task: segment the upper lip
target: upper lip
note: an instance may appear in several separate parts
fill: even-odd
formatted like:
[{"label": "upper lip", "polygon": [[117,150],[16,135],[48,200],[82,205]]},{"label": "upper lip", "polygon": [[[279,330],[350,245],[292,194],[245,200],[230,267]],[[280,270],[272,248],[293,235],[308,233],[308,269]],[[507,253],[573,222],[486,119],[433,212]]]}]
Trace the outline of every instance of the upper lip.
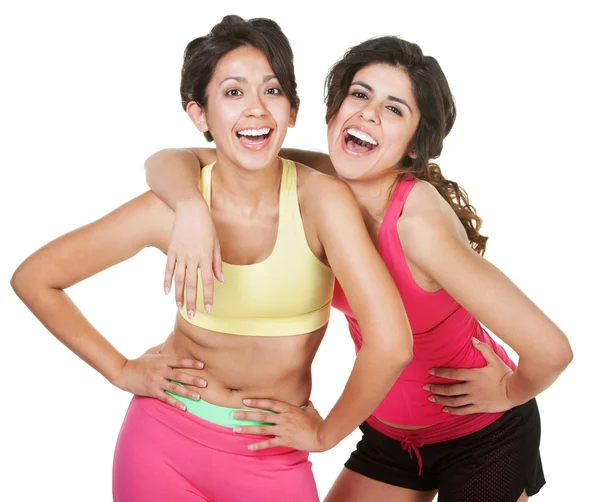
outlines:
[{"label": "upper lip", "polygon": [[343,133],[345,133],[350,129],[354,129],[362,132],[366,134],[376,141],[379,146],[380,140],[372,133],[365,128],[361,126],[353,125],[349,125],[343,129]]}]

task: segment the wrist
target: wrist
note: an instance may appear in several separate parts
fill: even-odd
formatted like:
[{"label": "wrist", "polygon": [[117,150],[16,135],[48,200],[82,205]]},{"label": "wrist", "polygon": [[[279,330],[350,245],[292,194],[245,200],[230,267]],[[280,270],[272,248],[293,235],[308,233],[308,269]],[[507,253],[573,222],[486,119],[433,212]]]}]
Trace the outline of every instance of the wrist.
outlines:
[{"label": "wrist", "polygon": [[199,192],[194,194],[187,197],[182,198],[176,201],[175,206],[175,210],[176,212],[192,210],[208,210],[206,203],[203,198]]},{"label": "wrist", "polygon": [[320,424],[317,431],[318,442],[320,447],[320,451],[326,451],[331,449],[339,443],[342,438],[338,438],[333,429],[328,425],[327,420],[323,420]]},{"label": "wrist", "polygon": [[519,406],[532,399],[528,397],[524,398],[521,396],[522,392],[519,392],[520,387],[519,382],[519,376],[517,375],[516,370],[508,372],[503,378],[505,381],[505,388],[506,396],[509,402],[514,406]]},{"label": "wrist", "polygon": [[123,390],[122,381],[122,377],[125,367],[129,361],[127,358],[123,357],[123,359],[106,375],[105,376],[110,383],[115,386]]}]

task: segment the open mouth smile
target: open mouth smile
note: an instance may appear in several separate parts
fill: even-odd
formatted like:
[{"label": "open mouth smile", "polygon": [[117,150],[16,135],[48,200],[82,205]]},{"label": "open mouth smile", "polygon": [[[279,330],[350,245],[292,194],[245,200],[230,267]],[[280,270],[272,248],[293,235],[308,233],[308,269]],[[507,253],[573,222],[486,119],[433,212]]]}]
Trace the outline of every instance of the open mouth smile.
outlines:
[{"label": "open mouth smile", "polygon": [[349,128],[344,131],[342,137],[342,145],[344,150],[351,155],[358,156],[368,155],[378,148],[378,142],[367,133],[355,128]]},{"label": "open mouth smile", "polygon": [[261,128],[248,128],[236,132],[236,135],[242,145],[243,146],[248,149],[254,151],[260,150],[268,144],[273,129],[266,127]]}]

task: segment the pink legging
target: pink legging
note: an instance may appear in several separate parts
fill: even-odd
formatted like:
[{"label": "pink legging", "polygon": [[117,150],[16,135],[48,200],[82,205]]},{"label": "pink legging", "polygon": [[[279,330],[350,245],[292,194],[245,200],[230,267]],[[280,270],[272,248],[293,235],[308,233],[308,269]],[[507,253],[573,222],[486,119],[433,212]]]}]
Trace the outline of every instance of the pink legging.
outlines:
[{"label": "pink legging", "polygon": [[201,501],[220,502],[319,502],[316,487],[307,453],[282,447],[258,451],[248,451],[247,445],[264,439],[265,437],[235,434],[231,429],[208,422],[190,413],[179,410],[156,399],[136,396],[132,400],[123,423],[116,446],[113,469],[113,496],[115,502],[197,502]]}]

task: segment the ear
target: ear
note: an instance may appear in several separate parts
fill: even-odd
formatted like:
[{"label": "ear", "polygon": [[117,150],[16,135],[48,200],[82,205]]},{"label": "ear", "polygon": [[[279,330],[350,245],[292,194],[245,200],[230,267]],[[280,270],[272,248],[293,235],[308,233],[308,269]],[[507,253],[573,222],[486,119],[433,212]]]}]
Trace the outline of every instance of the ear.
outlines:
[{"label": "ear", "polygon": [[298,104],[296,108],[292,108],[290,112],[290,119],[288,125],[288,127],[292,128],[295,126],[297,118],[298,110],[300,105],[300,101],[298,99]]},{"label": "ear", "polygon": [[205,109],[201,107],[198,103],[194,101],[190,101],[186,108],[186,112],[194,124],[201,132],[205,133],[209,131]]},{"label": "ear", "polygon": [[414,160],[416,159],[417,155],[417,153],[414,147],[411,147],[409,151],[408,156]]}]

